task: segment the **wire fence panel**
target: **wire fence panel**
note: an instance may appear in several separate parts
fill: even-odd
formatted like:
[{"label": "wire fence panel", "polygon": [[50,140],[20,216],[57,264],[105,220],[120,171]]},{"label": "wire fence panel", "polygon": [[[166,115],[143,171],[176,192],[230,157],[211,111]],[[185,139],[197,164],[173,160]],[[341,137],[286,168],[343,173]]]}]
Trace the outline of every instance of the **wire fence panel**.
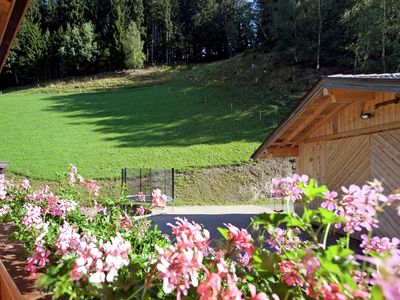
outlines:
[{"label": "wire fence panel", "polygon": [[125,168],[121,170],[122,184],[126,185],[128,195],[136,195],[141,192],[146,195],[150,195],[154,189],[160,189],[164,195],[165,194],[170,197],[174,198],[174,169],[137,169]]}]

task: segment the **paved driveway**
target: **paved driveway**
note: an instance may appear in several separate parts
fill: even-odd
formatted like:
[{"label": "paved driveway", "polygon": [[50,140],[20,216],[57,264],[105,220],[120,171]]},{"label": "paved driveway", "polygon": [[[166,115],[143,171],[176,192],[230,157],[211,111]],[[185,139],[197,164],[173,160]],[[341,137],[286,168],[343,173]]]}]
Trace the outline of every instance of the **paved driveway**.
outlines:
[{"label": "paved driveway", "polygon": [[218,214],[220,215],[212,214],[199,214],[195,215],[173,214],[167,214],[163,215],[157,215],[150,217],[153,222],[158,225],[159,229],[164,233],[171,234],[171,227],[166,224],[169,223],[175,224],[175,217],[186,217],[190,221],[194,221],[200,224],[203,224],[206,229],[209,230],[212,239],[220,239],[221,236],[217,229],[219,227],[224,227],[223,223],[231,223],[236,226],[240,228],[246,228],[249,226],[251,218],[255,214]]},{"label": "paved driveway", "polygon": [[204,226],[210,233],[212,239],[219,239],[221,236],[216,228],[220,227],[224,227],[223,223],[231,223],[240,228],[247,228],[251,221],[251,217],[264,212],[272,212],[272,207],[264,205],[239,205],[235,206],[186,206],[168,207],[164,210],[153,210],[153,216],[149,218],[156,224],[157,224],[161,231],[170,235],[171,230],[167,223],[175,224],[175,217],[185,217],[190,221],[194,221]]}]

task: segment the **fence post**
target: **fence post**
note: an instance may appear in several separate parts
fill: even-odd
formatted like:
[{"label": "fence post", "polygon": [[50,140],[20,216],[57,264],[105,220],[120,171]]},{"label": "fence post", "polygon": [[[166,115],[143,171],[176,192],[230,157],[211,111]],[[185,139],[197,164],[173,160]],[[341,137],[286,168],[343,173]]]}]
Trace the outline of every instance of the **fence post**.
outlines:
[{"label": "fence post", "polygon": [[174,175],[175,170],[176,169],[172,168],[172,191],[171,195],[172,193],[172,197],[175,201],[175,197],[174,192],[175,191],[174,187],[175,173]]},{"label": "fence post", "polygon": [[139,169],[139,177],[140,187],[140,191],[138,192],[142,192],[142,173],[141,175],[142,171],[141,173],[142,169]]}]

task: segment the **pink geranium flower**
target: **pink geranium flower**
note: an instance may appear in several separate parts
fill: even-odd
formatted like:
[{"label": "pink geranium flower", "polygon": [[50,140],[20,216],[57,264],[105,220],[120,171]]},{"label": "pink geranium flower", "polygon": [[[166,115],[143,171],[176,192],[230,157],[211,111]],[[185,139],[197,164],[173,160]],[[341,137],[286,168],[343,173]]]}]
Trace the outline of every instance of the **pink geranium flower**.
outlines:
[{"label": "pink geranium flower", "polygon": [[136,214],[140,216],[144,215],[146,211],[144,207],[142,206],[140,206],[136,208]]},{"label": "pink geranium flower", "polygon": [[304,282],[304,281],[300,274],[297,266],[295,263],[285,260],[280,263],[280,271],[283,282],[284,280],[288,286],[292,286],[296,285],[299,286],[303,286]]},{"label": "pink geranium flower", "polygon": [[2,200],[6,199],[7,195],[10,191],[12,191],[13,184],[5,179],[5,175],[4,174],[0,174],[0,200]]},{"label": "pink geranium flower", "polygon": [[341,223],[335,224],[336,229],[342,227],[345,232],[353,233],[357,231],[361,231],[364,229],[370,231],[378,227],[378,223],[376,207],[385,199],[381,193],[382,189],[375,181],[374,185],[365,185],[361,187],[352,184],[348,189],[342,186],[342,191],[345,193],[338,205],[337,212],[338,215],[346,220],[343,224]]},{"label": "pink geranium flower", "polygon": [[21,184],[21,188],[26,191],[30,189],[31,187],[30,183],[28,179],[23,179],[25,180],[22,180]]},{"label": "pink geranium flower", "polygon": [[391,239],[387,237],[380,238],[375,236],[376,237],[369,238],[368,235],[364,234],[362,236],[361,234],[362,242],[360,245],[360,248],[363,248],[363,253],[367,254],[371,252],[371,251],[376,252],[377,252],[382,256],[383,256],[388,253],[399,256],[400,255],[400,251],[399,247],[400,241],[398,238],[393,238]]},{"label": "pink geranium flower", "polygon": [[247,254],[251,258],[255,249],[251,235],[248,233],[246,229],[240,229],[233,225],[229,223],[227,224],[223,223],[228,229],[229,230],[228,235],[228,240],[233,243],[234,246],[239,250],[244,250]]},{"label": "pink geranium flower", "polygon": [[266,294],[262,292],[257,294],[255,285],[249,284],[248,287],[251,294],[251,300],[267,300],[269,299]]},{"label": "pink geranium flower", "polygon": [[57,250],[56,254],[60,255],[64,255],[69,254],[71,255],[75,253],[75,252],[78,247],[81,240],[81,237],[74,227],[69,224],[68,222],[64,222],[63,226],[59,229],[60,232],[55,245],[57,249]]},{"label": "pink geranium flower", "polygon": [[274,230],[266,241],[268,245],[276,250],[278,254],[280,254],[285,250],[291,250],[297,248],[302,243],[301,239],[296,235],[300,233],[300,230],[297,228],[284,230],[278,227],[274,229]]},{"label": "pink geranium flower", "polygon": [[138,200],[143,202],[146,201],[146,196],[143,192],[139,192],[137,196]]},{"label": "pink geranium flower", "polygon": [[132,227],[132,223],[130,218],[125,212],[124,215],[119,215],[120,228],[125,229],[127,231],[129,231]]},{"label": "pink geranium flower", "polygon": [[227,282],[227,288],[222,292],[221,299],[226,300],[242,300],[243,293],[242,295],[242,293],[239,289],[236,284],[236,281],[232,275],[228,274],[226,284]]},{"label": "pink geranium flower", "polygon": [[8,205],[4,205],[4,206],[0,208],[0,216],[5,216],[9,211],[9,207]]},{"label": "pink geranium flower", "polygon": [[68,176],[68,183],[71,185],[75,183],[76,182],[77,168],[72,164],[69,165]]},{"label": "pink geranium flower", "polygon": [[202,300],[217,299],[220,292],[221,291],[222,279],[219,274],[215,273],[209,273],[203,281],[199,285],[197,288],[197,292],[199,295],[199,300]]},{"label": "pink geranium flower", "polygon": [[308,176],[304,175],[293,174],[291,177],[281,178],[282,179],[277,178],[273,178],[272,181],[274,187],[271,191],[274,196],[278,198],[284,198],[294,202],[301,199],[304,192],[298,185],[300,183],[307,184],[308,180],[309,180]]},{"label": "pink geranium flower", "polygon": [[333,191],[329,191],[331,192],[325,192],[324,194],[324,198],[325,200],[321,203],[321,207],[326,208],[331,211],[333,211],[337,209],[338,207],[338,200],[335,198],[338,196],[337,192]]},{"label": "pink geranium flower", "polygon": [[27,210],[23,218],[22,223],[24,225],[29,229],[33,228],[38,230],[44,228],[45,224],[42,218],[41,211],[41,207],[33,205],[29,203],[24,206]]},{"label": "pink geranium flower", "polygon": [[34,252],[33,256],[29,257],[27,260],[28,263],[26,267],[25,265],[25,270],[29,272],[31,276],[32,275],[36,273],[38,268],[45,266],[49,261],[48,257],[50,256],[50,251],[45,248],[44,245],[44,241],[42,240],[38,240],[35,245]]},{"label": "pink geranium flower", "polygon": [[204,269],[203,262],[203,254],[208,252],[209,232],[201,228],[202,227],[194,222],[190,223],[185,219],[177,218],[176,225],[168,224],[172,227],[172,231],[176,237],[176,243],[165,249],[158,247],[156,249],[159,255],[158,261],[156,266],[158,271],[158,277],[163,283],[163,291],[168,294],[175,290],[177,294],[177,299],[180,299],[181,294],[186,295],[190,286],[197,287],[199,272]]},{"label": "pink geranium flower", "polygon": [[167,204],[167,196],[163,194],[162,194],[160,189],[156,189],[152,191],[152,200],[150,208],[165,208]]}]

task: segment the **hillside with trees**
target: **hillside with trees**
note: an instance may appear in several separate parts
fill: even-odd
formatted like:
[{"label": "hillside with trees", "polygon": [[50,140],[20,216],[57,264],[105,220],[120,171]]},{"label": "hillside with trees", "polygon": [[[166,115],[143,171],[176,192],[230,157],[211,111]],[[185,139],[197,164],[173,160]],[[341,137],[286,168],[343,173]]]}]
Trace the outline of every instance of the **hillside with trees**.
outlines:
[{"label": "hillside with trees", "polygon": [[389,72],[400,71],[400,2],[396,0],[307,0],[303,1],[295,0],[146,0],[32,0],[25,19],[0,77],[0,87],[33,83],[72,76],[119,70],[129,68],[139,68],[146,64],[152,65],[208,62],[227,58],[251,48],[261,49],[262,53],[272,54],[293,65],[303,64],[318,70],[322,67],[334,66],[355,72]]}]

